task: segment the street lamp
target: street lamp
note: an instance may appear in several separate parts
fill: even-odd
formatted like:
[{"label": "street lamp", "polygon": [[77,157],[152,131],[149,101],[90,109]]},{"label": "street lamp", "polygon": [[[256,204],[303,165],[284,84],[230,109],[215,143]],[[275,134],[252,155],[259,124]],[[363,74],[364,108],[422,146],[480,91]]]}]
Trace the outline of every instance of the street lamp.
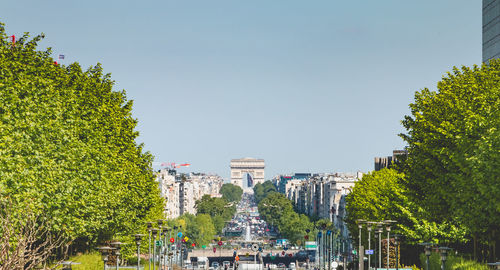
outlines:
[{"label": "street lamp", "polygon": [[152,226],[152,222],[148,222],[146,223],[149,237],[148,242],[148,257],[149,265],[149,269],[151,269],[151,242]]},{"label": "street lamp", "polygon": [[396,270],[398,270],[399,264],[399,246],[402,240],[402,235],[396,234],[394,235],[395,239],[396,256]]},{"label": "street lamp", "polygon": [[115,249],[108,246],[103,246],[105,247],[98,247],[97,250],[101,253],[102,259],[104,263],[104,270],[108,269],[107,268],[107,263],[109,259],[109,252]]},{"label": "street lamp", "polygon": [[154,270],[156,267],[156,247],[155,243],[156,239],[156,235],[159,233],[159,229],[154,228],[151,230],[153,242],[153,256],[152,261],[153,267],[152,269]]},{"label": "street lamp", "polygon": [[116,257],[116,270],[120,269],[119,268],[119,256],[121,255],[120,251],[121,249],[121,245],[124,245],[124,243],[118,241],[110,243],[111,246],[114,247],[114,254]]},{"label": "street lamp", "polygon": [[168,257],[169,247],[167,237],[167,232],[169,236],[170,234],[171,229],[167,226],[163,226],[162,229],[164,237],[163,246],[163,253],[164,259],[163,264],[165,268],[167,267],[168,263]]},{"label": "street lamp", "polygon": [[[368,250],[371,250],[371,237],[372,225],[375,224],[376,224],[376,222],[372,222],[368,221],[370,222],[365,222],[367,223],[368,237]],[[368,269],[372,268],[371,267],[371,253],[369,253],[368,256]]]},{"label": "street lamp", "polygon": [[450,250],[452,249],[448,247],[439,247],[440,254],[441,260],[441,270],[445,270],[445,263],[447,259],[449,249]]},{"label": "street lamp", "polygon": [[358,233],[359,238],[359,242],[358,257],[358,269],[363,269],[363,254],[361,254],[362,242],[361,243],[362,238],[362,234],[361,232],[362,228],[362,224],[366,222],[366,220],[361,219],[357,219],[356,221],[358,225],[359,231],[359,235]]},{"label": "street lamp", "polygon": [[143,234],[136,234],[134,235],[135,239],[137,248],[137,270],[139,270],[140,266],[140,248],[142,237],[146,236]]},{"label": "street lamp", "polygon": [[423,242],[425,243],[420,243],[418,244],[424,246],[425,253],[426,259],[426,270],[430,270],[430,259],[432,246],[435,244],[431,242]]},{"label": "street lamp", "polygon": [[382,262],[381,253],[382,255],[382,250],[381,246],[382,238],[381,233],[383,232],[383,228],[381,226],[385,223],[380,222],[378,223],[377,224],[377,230],[374,232],[378,233],[378,239],[379,241],[378,246],[379,244],[378,258],[379,268],[382,268],[381,264]]},{"label": "street lamp", "polygon": [[391,224],[397,222],[393,220],[384,220],[386,221],[383,221],[385,225],[386,223],[387,239],[387,270],[389,269],[389,262],[390,244],[390,238]]}]

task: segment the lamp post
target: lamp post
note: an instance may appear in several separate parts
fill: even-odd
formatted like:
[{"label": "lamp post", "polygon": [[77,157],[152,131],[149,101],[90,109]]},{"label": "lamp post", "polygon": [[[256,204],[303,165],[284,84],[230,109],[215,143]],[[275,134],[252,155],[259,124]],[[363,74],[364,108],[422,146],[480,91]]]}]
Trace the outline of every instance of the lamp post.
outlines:
[{"label": "lamp post", "polygon": [[448,247],[439,247],[440,254],[441,260],[441,270],[445,270],[445,265],[447,258],[449,249],[450,250],[452,249]]},{"label": "lamp post", "polygon": [[431,242],[423,242],[425,243],[420,243],[418,244],[424,246],[424,248],[426,259],[426,270],[430,270],[430,259],[432,246],[435,244]]},{"label": "lamp post", "polygon": [[[332,231],[331,230],[327,230],[327,244],[326,242],[327,247],[327,251],[328,265],[328,269],[331,269],[331,245],[328,244],[331,242],[332,235]],[[329,238],[331,240],[328,240],[328,236]]]},{"label": "lamp post", "polygon": [[137,248],[137,270],[141,269],[140,268],[140,247],[142,239],[145,235],[143,234],[136,234],[134,235],[135,239]]},{"label": "lamp post", "polygon": [[400,269],[399,268],[399,246],[402,239],[402,235],[396,234],[394,236],[395,240],[396,256],[396,270]]},{"label": "lamp post", "polygon": [[163,254],[164,258],[164,262],[163,264],[166,269],[168,265],[168,257],[169,247],[167,237],[167,233],[171,232],[170,231],[170,229],[168,226],[164,226],[162,227],[164,235],[164,240],[163,242],[165,246],[164,245],[164,250]]},{"label": "lamp post", "polygon": [[154,228],[150,231],[152,232],[153,248],[153,254],[152,260],[153,270],[156,269],[156,244],[155,246],[156,237],[157,233],[158,235],[159,229]]},{"label": "lamp post", "polygon": [[363,269],[363,255],[361,251],[362,247],[362,224],[367,221],[361,219],[357,219],[356,221],[358,225],[359,232],[358,237],[359,235],[359,240],[358,257],[358,269],[361,270]]},{"label": "lamp post", "polygon": [[381,253],[382,255],[382,250],[381,245],[382,237],[381,235],[383,231],[382,227],[383,223],[377,223],[377,228],[376,233],[378,233],[378,237],[379,243],[378,242],[379,247],[378,256],[378,260],[379,268],[382,268],[381,264],[382,262]]},{"label": "lamp post", "polygon": [[120,269],[119,268],[119,258],[121,254],[120,252],[121,248],[121,245],[124,245],[124,243],[118,241],[110,243],[110,245],[114,247],[114,254],[116,257],[116,270]]},{"label": "lamp post", "polygon": [[378,257],[378,251],[377,246],[379,242],[378,239],[379,239],[379,235],[377,235],[378,229],[379,228],[375,229],[374,234],[375,241],[374,242],[374,252],[376,251],[374,258],[374,264],[376,269],[378,264],[379,260],[380,261]]},{"label": "lamp post", "polygon": [[104,270],[108,269],[107,268],[107,264],[109,257],[109,252],[115,249],[107,246],[103,246],[105,247],[98,247],[97,250],[101,253],[102,259],[104,263]]},{"label": "lamp post", "polygon": [[[162,229],[163,221],[164,220],[161,219],[157,220],[158,227],[159,229],[158,234],[160,243],[161,242],[162,242],[163,231]],[[161,244],[158,248],[158,261],[159,265],[158,269],[162,269],[162,256],[161,258],[162,250],[162,246]]]},{"label": "lamp post", "polygon": [[149,252],[148,253],[149,269],[151,269],[151,244],[152,228],[152,222],[148,222],[146,223],[149,237],[148,242],[148,248]]},{"label": "lamp post", "polygon": [[391,224],[397,222],[393,220],[386,220],[384,221],[383,221],[385,225],[386,223],[387,239],[387,266],[386,264],[387,270],[389,269],[389,265],[390,261],[389,262],[390,245],[390,238]]},{"label": "lamp post", "polygon": [[[376,222],[365,222],[367,223],[368,237],[368,250],[371,250],[371,237],[372,225]],[[368,257],[368,269],[372,268],[371,267],[371,255],[369,252]]]}]

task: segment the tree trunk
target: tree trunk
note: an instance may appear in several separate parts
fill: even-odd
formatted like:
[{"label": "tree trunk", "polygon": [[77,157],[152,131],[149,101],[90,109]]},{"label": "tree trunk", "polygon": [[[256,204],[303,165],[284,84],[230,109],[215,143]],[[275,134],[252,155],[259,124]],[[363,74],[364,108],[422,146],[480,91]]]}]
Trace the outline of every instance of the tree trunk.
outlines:
[{"label": "tree trunk", "polygon": [[474,261],[477,261],[478,260],[477,255],[477,236],[478,235],[474,234],[473,239],[473,255]]}]

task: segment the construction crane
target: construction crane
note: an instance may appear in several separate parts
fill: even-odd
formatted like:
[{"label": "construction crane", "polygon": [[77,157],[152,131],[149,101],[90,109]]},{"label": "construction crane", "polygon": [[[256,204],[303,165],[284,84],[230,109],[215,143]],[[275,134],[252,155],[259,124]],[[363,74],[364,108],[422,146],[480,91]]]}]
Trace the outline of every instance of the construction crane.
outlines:
[{"label": "construction crane", "polygon": [[168,168],[168,169],[172,169],[184,167],[188,167],[192,164],[188,163],[184,163],[180,164],[172,162],[171,163],[167,162],[162,162],[161,165],[161,167]]}]

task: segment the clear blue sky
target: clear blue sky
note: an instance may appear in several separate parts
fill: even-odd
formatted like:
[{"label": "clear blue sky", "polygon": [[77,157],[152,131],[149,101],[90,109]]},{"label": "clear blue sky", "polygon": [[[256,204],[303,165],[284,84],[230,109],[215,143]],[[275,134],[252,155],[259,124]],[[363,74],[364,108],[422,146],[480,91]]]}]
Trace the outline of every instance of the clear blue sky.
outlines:
[{"label": "clear blue sky", "polygon": [[294,1],[290,0],[214,1],[123,1],[13,0],[0,3],[0,21],[5,23],[8,33],[18,35],[24,32],[47,34],[41,48],[53,46],[54,55],[66,54],[65,65],[78,60],[85,68],[100,62],[116,81],[116,90],[126,89],[128,98],[134,100],[134,115],[139,121],[140,142],[155,156],[157,162],[190,162],[192,166],[181,171],[214,172],[228,178],[230,158],[260,157],[266,160],[266,179],[278,173],[300,172],[373,171],[373,157],[390,155],[393,149],[402,148],[405,143],[396,135],[403,131],[400,121],[409,112],[408,105],[413,100],[414,92],[425,87],[433,89],[444,74],[454,66],[481,64],[481,1],[462,0],[418,1],[385,0],[375,1]]}]

